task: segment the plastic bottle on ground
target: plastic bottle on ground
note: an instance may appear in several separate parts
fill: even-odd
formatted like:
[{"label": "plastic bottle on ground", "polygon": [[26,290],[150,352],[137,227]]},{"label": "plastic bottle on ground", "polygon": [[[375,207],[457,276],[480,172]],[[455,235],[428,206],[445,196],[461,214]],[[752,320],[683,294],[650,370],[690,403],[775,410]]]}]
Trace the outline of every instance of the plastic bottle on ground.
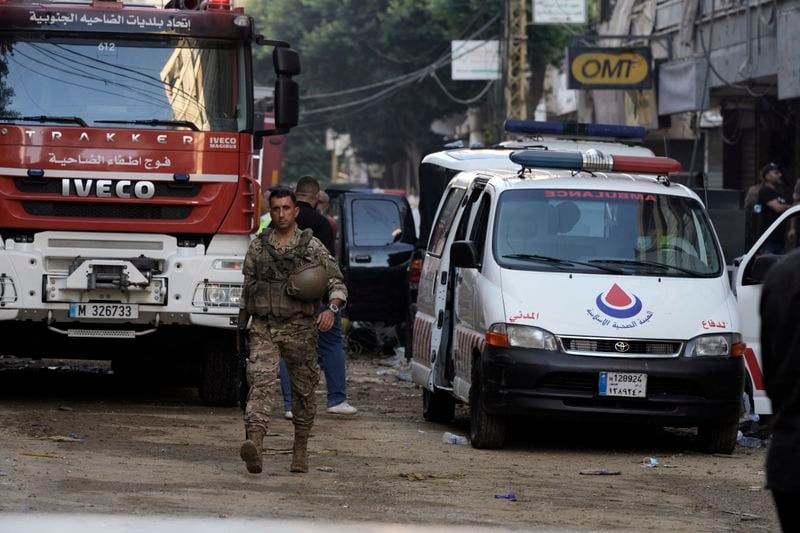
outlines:
[{"label": "plastic bottle on ground", "polygon": [[442,436],[442,442],[448,444],[466,445],[470,442],[466,437],[455,434],[449,432],[445,432]]}]

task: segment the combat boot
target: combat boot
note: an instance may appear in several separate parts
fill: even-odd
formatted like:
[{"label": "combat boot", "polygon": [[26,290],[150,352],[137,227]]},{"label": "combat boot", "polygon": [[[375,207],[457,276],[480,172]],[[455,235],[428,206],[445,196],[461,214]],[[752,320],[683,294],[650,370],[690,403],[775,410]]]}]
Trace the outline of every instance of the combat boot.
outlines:
[{"label": "combat boot", "polygon": [[293,457],[290,470],[291,472],[300,473],[304,473],[308,472],[307,455],[307,448],[308,438],[310,433],[310,429],[299,429],[295,428],[295,433],[293,449]]},{"label": "combat boot", "polygon": [[262,472],[262,458],[263,440],[265,433],[262,428],[247,429],[247,438],[240,448],[240,457],[246,463],[246,467],[249,473],[257,474]]}]

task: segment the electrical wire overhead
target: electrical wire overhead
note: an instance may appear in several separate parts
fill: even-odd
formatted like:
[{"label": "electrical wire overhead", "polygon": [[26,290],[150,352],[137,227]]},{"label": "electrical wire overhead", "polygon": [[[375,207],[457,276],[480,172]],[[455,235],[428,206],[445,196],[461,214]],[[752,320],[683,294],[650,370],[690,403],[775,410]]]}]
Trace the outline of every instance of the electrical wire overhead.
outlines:
[{"label": "electrical wire overhead", "polygon": [[[323,99],[355,94],[371,89],[381,88],[380,90],[368,96],[347,102],[300,111],[302,116],[310,116],[333,112],[369,104],[385,98],[403,89],[420,82],[431,76],[449,99],[466,105],[476,102],[486,94],[491,86],[491,81],[475,96],[466,100],[458,98],[451,93],[436,74],[437,70],[452,63],[453,59],[452,51],[448,51],[431,63],[408,73],[385,80],[335,92],[314,94],[301,97],[301,100]],[[500,18],[499,14],[494,16],[479,28],[470,34],[465,40],[470,40],[483,33]]]}]

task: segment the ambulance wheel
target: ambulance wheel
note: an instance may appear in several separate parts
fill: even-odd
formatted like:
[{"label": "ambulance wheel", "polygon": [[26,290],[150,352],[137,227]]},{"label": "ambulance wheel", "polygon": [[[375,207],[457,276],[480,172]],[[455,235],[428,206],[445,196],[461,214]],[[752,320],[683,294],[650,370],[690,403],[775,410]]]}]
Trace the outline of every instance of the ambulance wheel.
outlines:
[{"label": "ambulance wheel", "polygon": [[221,337],[206,339],[201,380],[199,389],[201,401],[204,405],[226,407],[235,406],[238,401],[240,381],[240,371],[235,352],[235,342],[227,335],[219,335]]},{"label": "ambulance wheel", "polygon": [[432,392],[423,387],[423,416],[425,420],[433,422],[448,422],[452,421],[455,415],[455,402],[454,398],[445,392],[439,390]]},{"label": "ambulance wheel", "polygon": [[[473,447],[480,449],[497,449],[503,447],[505,440],[507,423],[505,418],[495,415],[486,412],[482,391],[482,384],[479,372],[474,370],[469,394],[470,406],[470,439]],[[480,365],[477,360],[472,367],[476,368]]]},{"label": "ambulance wheel", "polygon": [[723,425],[704,425],[698,427],[697,443],[700,450],[706,453],[712,454],[716,453],[727,454],[731,454],[734,450],[736,445],[738,430],[738,419]]}]

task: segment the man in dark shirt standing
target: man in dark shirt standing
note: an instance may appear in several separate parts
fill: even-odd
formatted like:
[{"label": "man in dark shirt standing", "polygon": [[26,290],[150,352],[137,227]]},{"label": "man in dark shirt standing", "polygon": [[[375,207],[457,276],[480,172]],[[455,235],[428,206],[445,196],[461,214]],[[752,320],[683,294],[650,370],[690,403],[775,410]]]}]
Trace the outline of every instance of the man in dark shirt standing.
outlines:
[{"label": "man in dark shirt standing", "polygon": [[[782,174],[778,166],[774,163],[770,163],[762,169],[763,185],[758,194],[758,198],[754,210],[759,220],[759,236],[763,234],[775,221],[785,211],[792,206],[781,197],[778,187],[782,184]],[[772,233],[762,246],[761,253],[778,254],[783,253],[784,245],[784,233],[776,231]]]},{"label": "man in dark shirt standing", "polygon": [[[353,416],[358,410],[347,402],[346,387],[346,356],[344,350],[344,339],[341,326],[341,317],[338,309],[335,309],[336,318],[332,328],[319,334],[318,345],[321,366],[324,372],[327,390],[327,413]],[[310,228],[314,236],[324,244],[332,256],[335,256],[333,231],[328,219],[316,210],[320,188],[318,181],[310,176],[303,176],[298,181],[295,192],[300,210],[296,221],[300,230]],[[280,372],[286,418],[292,418],[288,370],[282,362]],[[322,311],[327,307],[327,303],[323,303]]]},{"label": "man in dark shirt standing", "polygon": [[765,281],[760,305],[762,362],[766,390],[771,402],[774,415],[772,440],[767,457],[766,474],[768,488],[772,490],[783,532],[800,532],[800,326],[800,249],[788,255],[772,268]]}]

